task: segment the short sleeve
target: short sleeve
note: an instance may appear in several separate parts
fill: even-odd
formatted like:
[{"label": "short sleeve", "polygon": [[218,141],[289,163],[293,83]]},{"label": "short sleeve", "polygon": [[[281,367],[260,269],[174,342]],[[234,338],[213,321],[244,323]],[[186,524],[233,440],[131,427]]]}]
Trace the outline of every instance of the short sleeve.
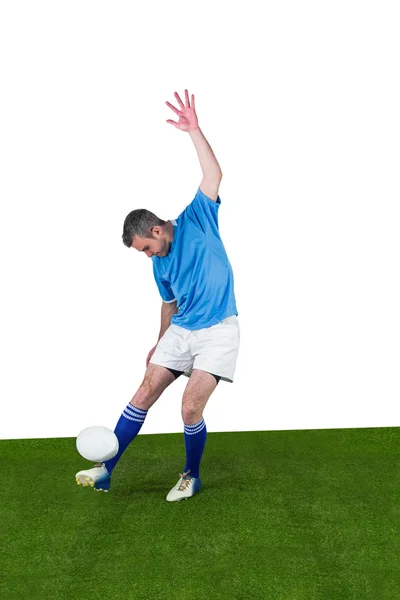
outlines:
[{"label": "short sleeve", "polygon": [[193,224],[201,228],[202,231],[206,234],[210,232],[214,233],[218,233],[218,212],[221,201],[219,195],[216,201],[214,201],[204,194],[199,187],[195,196],[190,205],[188,205],[185,211],[187,216]]},{"label": "short sleeve", "polygon": [[154,276],[160,295],[162,299],[165,303],[171,303],[176,300],[170,284],[170,283],[161,277],[158,272],[157,266],[155,261],[153,261],[153,272]]}]

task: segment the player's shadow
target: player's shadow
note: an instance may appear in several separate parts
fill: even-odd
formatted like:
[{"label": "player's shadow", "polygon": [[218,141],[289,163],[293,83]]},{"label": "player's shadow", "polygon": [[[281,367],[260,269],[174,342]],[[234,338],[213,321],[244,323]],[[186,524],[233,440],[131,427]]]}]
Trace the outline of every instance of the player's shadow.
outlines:
[{"label": "player's shadow", "polygon": [[[176,457],[143,457],[126,460],[117,467],[114,472],[112,485],[114,493],[119,496],[137,496],[149,494],[166,494],[177,482],[183,472],[185,457],[178,454]],[[200,476],[203,486],[209,490],[224,489],[228,490],[241,484],[241,472],[243,476],[243,485],[246,481],[245,471],[235,455],[234,457],[209,454],[203,458],[201,465]]]}]

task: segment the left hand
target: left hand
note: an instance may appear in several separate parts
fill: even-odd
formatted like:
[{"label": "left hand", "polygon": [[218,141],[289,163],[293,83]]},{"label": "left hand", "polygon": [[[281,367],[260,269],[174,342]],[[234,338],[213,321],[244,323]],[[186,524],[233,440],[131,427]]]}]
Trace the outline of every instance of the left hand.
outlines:
[{"label": "left hand", "polygon": [[188,90],[185,90],[186,107],[176,91],[174,94],[181,108],[180,111],[167,101],[166,103],[179,117],[179,121],[167,120],[166,122],[171,124],[182,131],[188,132],[199,128],[198,121],[195,109],[195,98],[192,93],[191,100],[191,106],[189,100]]}]

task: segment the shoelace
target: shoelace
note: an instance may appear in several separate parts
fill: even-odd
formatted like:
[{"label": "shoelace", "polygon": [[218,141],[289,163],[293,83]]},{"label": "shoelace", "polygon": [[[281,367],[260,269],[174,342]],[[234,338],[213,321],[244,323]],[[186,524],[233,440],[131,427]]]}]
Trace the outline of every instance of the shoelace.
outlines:
[{"label": "shoelace", "polygon": [[180,476],[182,479],[180,486],[178,487],[178,491],[185,491],[186,489],[189,485],[192,478],[192,477],[185,478],[190,472],[190,468],[186,473],[180,474]]},{"label": "shoelace", "polygon": [[99,467],[105,466],[104,465],[104,463],[96,463],[95,465],[94,463],[94,468]]}]

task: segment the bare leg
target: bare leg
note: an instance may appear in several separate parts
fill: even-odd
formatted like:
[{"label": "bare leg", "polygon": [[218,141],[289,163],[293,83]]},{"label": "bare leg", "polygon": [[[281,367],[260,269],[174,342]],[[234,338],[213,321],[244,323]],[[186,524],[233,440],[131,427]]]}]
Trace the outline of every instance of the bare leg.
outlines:
[{"label": "bare leg", "polygon": [[175,377],[169,370],[164,367],[150,363],[149,363],[142,383],[130,402],[134,406],[143,410],[148,410],[156,401],[168,386],[175,381]]},{"label": "bare leg", "polygon": [[182,400],[182,417],[185,425],[190,425],[199,422],[202,418],[203,412],[209,398],[217,385],[215,377],[209,373],[198,369],[194,369],[185,390]]}]

